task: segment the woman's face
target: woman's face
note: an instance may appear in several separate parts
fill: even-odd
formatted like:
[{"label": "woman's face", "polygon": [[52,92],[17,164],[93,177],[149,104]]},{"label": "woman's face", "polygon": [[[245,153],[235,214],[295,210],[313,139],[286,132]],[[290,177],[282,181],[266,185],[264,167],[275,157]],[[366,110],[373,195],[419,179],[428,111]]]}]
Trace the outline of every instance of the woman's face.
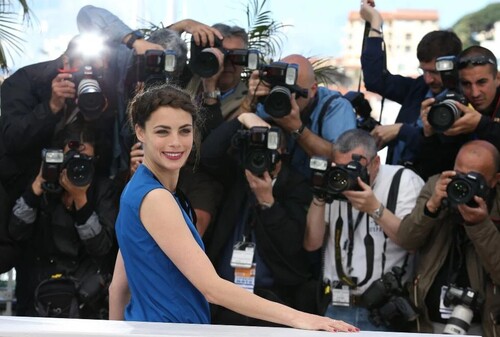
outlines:
[{"label": "woman's face", "polygon": [[184,165],[189,155],[193,145],[193,120],[191,114],[181,109],[168,107],[163,106],[154,111],[151,115],[149,120],[145,124],[145,129],[136,125],[136,133],[138,138],[143,144],[145,161],[166,170],[178,170]]}]

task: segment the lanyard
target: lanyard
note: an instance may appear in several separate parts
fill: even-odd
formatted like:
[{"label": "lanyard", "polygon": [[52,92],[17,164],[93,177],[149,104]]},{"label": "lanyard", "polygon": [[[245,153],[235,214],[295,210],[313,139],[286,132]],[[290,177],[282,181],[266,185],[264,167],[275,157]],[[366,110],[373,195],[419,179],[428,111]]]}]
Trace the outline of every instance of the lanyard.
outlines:
[{"label": "lanyard", "polygon": [[[339,201],[339,209],[338,216],[335,227],[335,260],[337,275],[342,282],[352,288],[353,288],[365,285],[372,277],[374,264],[374,242],[373,238],[370,234],[369,227],[369,220],[367,215],[366,218],[366,235],[364,239],[364,243],[366,251],[366,264],[367,268],[365,278],[360,283],[356,283],[353,279],[346,275],[343,269],[342,264],[340,243],[340,239],[343,227],[343,220],[341,216],[341,205]],[[349,238],[348,253],[348,267],[350,268],[352,261],[352,253],[353,249],[354,233],[365,214],[362,212],[359,213],[355,223],[352,222],[352,205],[348,202],[348,220],[349,230],[348,234]]]}]

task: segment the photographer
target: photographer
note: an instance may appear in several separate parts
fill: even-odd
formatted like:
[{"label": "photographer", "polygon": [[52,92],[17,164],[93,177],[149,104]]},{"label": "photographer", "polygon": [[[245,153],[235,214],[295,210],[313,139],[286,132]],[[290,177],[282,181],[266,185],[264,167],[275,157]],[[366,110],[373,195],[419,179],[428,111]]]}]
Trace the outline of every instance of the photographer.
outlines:
[{"label": "photographer", "polygon": [[500,125],[498,121],[500,117],[500,82],[498,78],[497,61],[496,57],[489,49],[479,46],[471,46],[460,53],[454,63],[458,71],[457,86],[458,93],[463,96],[468,104],[461,103],[455,99],[449,102],[454,105],[452,110],[456,112],[452,125],[443,132],[436,132],[429,122],[429,113],[437,103],[434,99],[429,99],[422,102],[421,111],[424,135],[418,162],[417,169],[428,176],[453,168],[455,158],[461,146],[468,141],[474,139],[480,139],[488,141],[500,149]]},{"label": "photographer", "polygon": [[374,92],[401,105],[395,124],[376,126],[372,133],[376,140],[379,150],[388,145],[386,164],[414,165],[420,146],[421,126],[419,122],[421,102],[425,99],[439,94],[443,89],[443,85],[435,66],[435,59],[440,56],[451,55],[457,55],[462,49],[461,41],[455,33],[443,30],[429,32],[421,39],[417,47],[417,55],[421,76],[414,78],[391,74],[386,68],[386,59],[382,28],[383,20],[381,14],[374,8],[376,3],[372,0],[363,0],[361,4],[360,15],[371,27],[365,42],[365,48],[362,52],[361,59],[364,81],[367,90]]},{"label": "photographer", "polygon": [[[498,245],[500,238],[498,224],[500,199],[498,187],[500,160],[498,151],[491,143],[480,140],[474,140],[462,146],[456,158],[453,171],[445,171],[430,178],[424,186],[410,215],[404,218],[397,234],[397,238],[403,248],[410,250],[416,250],[419,257],[416,267],[416,276],[411,293],[413,302],[421,312],[416,326],[419,332],[432,332],[441,333],[447,323],[453,330],[460,326],[464,331],[470,325],[469,334],[491,337],[499,335],[498,317],[500,306],[500,299],[498,287],[500,280],[500,269]],[[459,292],[458,300],[451,302],[456,305],[455,309],[447,307],[439,301],[448,298],[444,286]],[[454,311],[458,306],[462,311]],[[447,318],[452,309],[451,318]],[[472,301],[476,296],[480,299]]]},{"label": "photographer", "polygon": [[[360,129],[345,131],[333,145],[334,168],[341,167],[348,169],[348,164],[357,167],[350,178],[356,185],[339,193],[331,192],[327,195],[316,193],[308,211],[304,245],[305,249],[309,251],[316,250],[324,245],[324,269],[323,278],[328,281],[332,289],[332,302],[327,311],[328,317],[333,315],[358,326],[363,330],[397,330],[398,327],[386,326],[391,317],[383,317],[364,307],[365,303],[371,302],[372,298],[363,298],[370,288],[380,279],[385,277],[395,267],[399,267],[405,272],[404,279],[412,274],[412,264],[407,252],[399,246],[399,241],[396,236],[401,221],[414,207],[418,192],[423,185],[422,179],[411,170],[391,165],[381,165],[375,140],[368,132]],[[391,188],[393,179],[401,168],[399,188]],[[407,313],[398,311],[389,313],[401,317]],[[388,210],[391,197],[396,210]],[[392,294],[380,294],[390,300]],[[332,180],[336,181],[337,175],[333,175]]]},{"label": "photographer", "polygon": [[[295,85],[302,92],[307,88],[307,93],[304,98],[297,93],[291,95],[296,103],[292,105],[290,111],[286,111],[284,116],[278,117],[272,117],[274,121],[289,134],[289,142],[287,150],[291,158],[292,166],[306,177],[310,178],[309,157],[313,155],[331,157],[331,145],[342,132],[356,127],[356,116],[351,105],[348,100],[341,96],[339,92],[318,86],[312,65],[308,59],[300,55],[293,54],[283,58],[282,62],[289,65],[295,64],[299,67]],[[254,71],[250,77],[248,94],[240,107],[240,111],[256,111],[259,116],[270,118],[269,112],[265,110],[263,104],[256,102],[269,95],[271,90],[270,85],[261,79],[262,75],[259,71]]]},{"label": "photographer", "polygon": [[[243,113],[236,118],[225,123],[211,133],[203,143],[201,154],[201,163],[206,168],[224,184],[225,192],[222,207],[204,237],[207,253],[220,276],[272,301],[283,303],[297,309],[312,312],[316,310],[310,294],[305,294],[302,287],[311,279],[306,253],[302,247],[306,216],[306,210],[312,198],[308,182],[279,157],[285,153],[286,138],[277,139],[271,134],[284,136],[283,132],[277,127],[269,129],[269,124],[252,113]],[[267,325],[274,324],[243,316],[220,306],[212,306],[212,324]],[[242,247],[253,247],[254,253],[245,260],[246,266],[237,266],[235,259],[238,250],[235,245]],[[247,278],[239,275],[248,271]],[[252,270],[255,274],[250,276]]]},{"label": "photographer", "polygon": [[107,141],[113,129],[114,110],[113,91],[110,87],[112,70],[108,66],[108,55],[105,48],[95,56],[89,54],[104,46],[96,41],[90,47],[85,45],[85,37],[80,35],[73,38],[64,54],[57,59],[27,66],[19,69],[4,81],[1,92],[1,111],[0,122],[1,126],[0,149],[0,177],[8,196],[7,202],[9,209],[28,184],[31,178],[36,175],[40,166],[40,152],[52,143],[54,135],[68,125],[83,120],[95,125],[96,136],[102,144],[97,155],[102,158],[96,169],[105,175],[109,174],[108,160],[111,150],[111,142]]},{"label": "photographer", "polygon": [[[107,319],[107,289],[110,279],[117,248],[115,243],[114,224],[117,213],[117,201],[118,195],[114,186],[110,180],[95,174],[94,167],[96,145],[93,130],[86,127],[72,125],[64,129],[57,145],[62,146],[65,150],[50,149],[44,150],[45,157],[39,173],[13,207],[9,227],[9,234],[22,248],[21,256],[16,266],[16,294],[17,302],[16,313],[20,316],[38,316]],[[63,150],[65,159],[57,164],[53,162],[57,159],[62,159]]]}]

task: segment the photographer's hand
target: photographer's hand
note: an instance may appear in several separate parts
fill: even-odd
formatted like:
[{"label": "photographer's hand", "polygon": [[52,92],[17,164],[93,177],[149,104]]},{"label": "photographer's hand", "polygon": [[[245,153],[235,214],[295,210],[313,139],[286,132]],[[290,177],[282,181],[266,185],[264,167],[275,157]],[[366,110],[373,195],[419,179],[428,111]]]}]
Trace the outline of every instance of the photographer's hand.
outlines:
[{"label": "photographer's hand", "polygon": [[275,201],[272,192],[272,179],[268,171],[264,172],[263,177],[256,176],[251,172],[249,170],[245,170],[245,175],[248,182],[250,188],[253,192],[257,200],[258,204],[262,204],[273,205]]},{"label": "photographer's hand", "polygon": [[70,197],[70,201],[71,199],[75,205],[76,210],[78,210],[85,206],[87,202],[87,196],[86,194],[90,184],[83,186],[76,186],[70,182],[67,176],[67,169],[63,169],[60,176],[59,182],[62,188],[67,191]]},{"label": "photographer's hand", "polygon": [[434,104],[435,100],[434,98],[428,98],[421,103],[421,111],[420,115],[423,125],[423,132],[425,137],[429,137],[433,135],[434,131],[432,127],[429,123],[428,120],[428,114],[431,106]]},{"label": "photographer's hand", "polygon": [[458,118],[450,128],[443,133],[448,136],[453,136],[461,134],[469,134],[475,132],[476,129],[480,121],[482,115],[471,106],[466,106],[456,101],[453,102],[464,115]]},{"label": "photographer's hand", "polygon": [[446,190],[448,185],[451,181],[451,178],[456,175],[456,171],[445,171],[441,173],[441,174],[435,185],[433,193],[427,202],[426,201],[425,207],[432,213],[437,213],[441,206],[442,199],[447,197],[447,193]]},{"label": "photographer's hand", "polygon": [[357,181],[362,190],[360,191],[348,190],[343,192],[343,195],[347,198],[354,208],[362,212],[368,213],[376,209],[380,206],[380,201],[376,197],[372,189],[369,185],[362,181],[361,177],[357,177]]},{"label": "photographer's hand", "polygon": [[378,125],[371,131],[371,135],[375,138],[377,145],[378,149],[382,149],[388,143],[397,137],[401,128],[402,123],[395,123],[397,124],[383,125]]},{"label": "photographer's hand", "polygon": [[[381,14],[375,9],[375,0],[362,0],[361,2],[360,15],[364,20],[370,23],[371,27],[377,30],[381,31],[382,24],[383,22]],[[376,32],[370,31],[369,36],[372,37],[381,36]]]},{"label": "photographer's hand", "polygon": [[142,148],[142,144],[141,142],[137,142],[132,146],[130,154],[130,176],[132,176],[135,172],[139,166],[143,162],[144,152]]},{"label": "photographer's hand", "polygon": [[186,32],[192,34],[193,38],[197,46],[203,45],[207,45],[207,41],[209,46],[214,46],[215,36],[221,40],[223,39],[222,34],[216,29],[207,25],[191,19],[185,19],[172,24],[168,28],[176,31],[180,34]]},{"label": "photographer's hand", "polygon": [[248,112],[241,114],[237,117],[241,124],[242,124],[248,129],[249,129],[255,126],[259,126],[266,127],[270,128],[270,125],[256,114]]},{"label": "photographer's hand", "polygon": [[470,225],[474,225],[482,222],[489,217],[489,212],[485,200],[478,196],[474,196],[474,201],[479,205],[476,207],[470,207],[465,204],[458,205],[458,210],[462,216],[466,224]]},{"label": "photographer's hand", "polygon": [[46,181],[42,176],[42,167],[41,167],[39,172],[32,184],[31,186],[32,188],[33,193],[37,196],[41,196],[44,190],[43,191],[42,184]]},{"label": "photographer's hand", "polygon": [[52,81],[51,85],[52,89],[51,97],[49,102],[49,106],[52,112],[52,113],[56,114],[60,111],[65,107],[65,102],[67,98],[74,99],[76,95],[76,90],[75,85],[72,80],[72,74],[68,72],[64,72],[65,70],[69,70],[69,60],[67,56],[63,56],[63,67],[62,72],[57,75]]},{"label": "photographer's hand", "polygon": [[146,40],[142,39],[138,39],[133,43],[133,47],[137,55],[143,55],[148,50],[157,50],[164,51],[165,49],[160,45],[155,43],[149,42]]}]

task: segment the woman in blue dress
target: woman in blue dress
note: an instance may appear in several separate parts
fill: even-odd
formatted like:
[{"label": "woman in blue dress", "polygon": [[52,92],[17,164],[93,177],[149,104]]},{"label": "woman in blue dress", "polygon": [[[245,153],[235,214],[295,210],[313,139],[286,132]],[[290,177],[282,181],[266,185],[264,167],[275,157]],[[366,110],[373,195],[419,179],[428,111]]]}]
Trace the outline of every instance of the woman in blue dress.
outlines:
[{"label": "woman in blue dress", "polygon": [[[129,108],[136,135],[143,145],[144,159],[122,193],[119,213],[116,224],[116,232],[120,249],[110,292],[110,318],[137,321],[191,323],[210,324],[209,301],[248,316],[302,329],[334,331],[358,331],[355,327],[344,322],[302,312],[280,304],[263,299],[240,287],[219,277],[204,251],[204,246],[193,222],[193,213],[177,186],[179,171],[186,161],[193,147],[199,149],[197,126],[197,109],[188,94],[171,86],[166,85],[151,88],[136,96]],[[266,123],[256,116],[244,114],[246,119],[241,123],[253,126]],[[129,288],[130,296],[124,296],[124,290]]]}]

